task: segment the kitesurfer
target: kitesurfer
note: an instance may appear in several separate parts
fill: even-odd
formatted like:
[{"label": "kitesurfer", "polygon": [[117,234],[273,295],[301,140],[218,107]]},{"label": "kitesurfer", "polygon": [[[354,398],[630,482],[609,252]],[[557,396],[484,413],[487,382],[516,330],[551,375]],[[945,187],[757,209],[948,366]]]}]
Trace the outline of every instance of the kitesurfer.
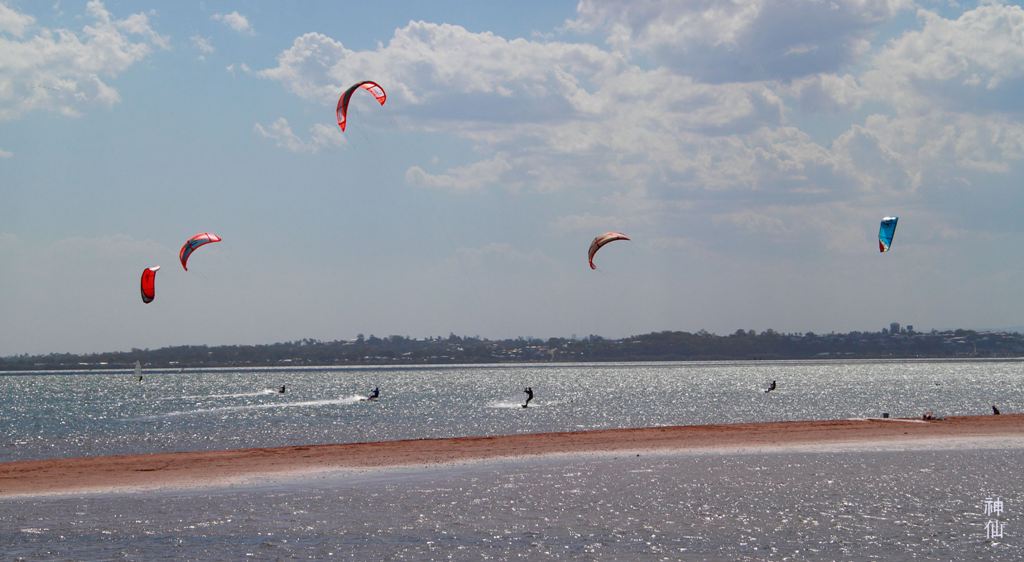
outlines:
[{"label": "kitesurfer", "polygon": [[140,382],[143,380],[143,376],[139,376],[138,379],[139,383]]},{"label": "kitesurfer", "polygon": [[379,387],[375,387],[375,388],[372,392],[366,399],[367,400],[374,400],[378,399],[380,394]]},{"label": "kitesurfer", "polygon": [[1000,415],[1000,412],[998,408],[994,405],[992,405],[993,416],[994,415]]},{"label": "kitesurfer", "polygon": [[286,392],[286,386],[284,385],[282,385],[278,391],[278,392],[283,394],[284,393]]},{"label": "kitesurfer", "polygon": [[773,380],[765,391],[765,393],[768,393],[775,390],[776,388],[776,382],[777,381]]},{"label": "kitesurfer", "polygon": [[526,387],[523,392],[527,394],[527,398],[526,401],[522,406],[523,408],[527,408],[530,401],[534,398],[534,394],[532,388],[533,387]]}]

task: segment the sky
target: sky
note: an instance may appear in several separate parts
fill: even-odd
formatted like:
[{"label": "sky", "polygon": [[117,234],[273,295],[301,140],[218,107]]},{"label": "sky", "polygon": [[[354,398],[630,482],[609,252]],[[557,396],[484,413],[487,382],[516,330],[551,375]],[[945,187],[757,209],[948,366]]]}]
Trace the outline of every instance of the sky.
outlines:
[{"label": "sky", "polygon": [[[922,330],[1024,326],[1024,190],[1024,9],[1015,3],[893,0],[366,2],[161,2],[0,0],[0,355],[354,338],[358,335],[542,337],[596,334],[611,338],[662,330],[877,331],[894,320]],[[333,114],[341,91],[360,80],[376,80],[388,93],[383,107],[365,90],[353,96],[344,134]],[[198,249],[184,272],[177,253],[187,237],[213,231],[224,241]],[[591,271],[585,254],[592,238],[608,230],[631,236],[602,248]],[[158,265],[155,302],[143,305],[138,288],[143,268]],[[879,220],[900,216],[891,252],[877,252]]]}]

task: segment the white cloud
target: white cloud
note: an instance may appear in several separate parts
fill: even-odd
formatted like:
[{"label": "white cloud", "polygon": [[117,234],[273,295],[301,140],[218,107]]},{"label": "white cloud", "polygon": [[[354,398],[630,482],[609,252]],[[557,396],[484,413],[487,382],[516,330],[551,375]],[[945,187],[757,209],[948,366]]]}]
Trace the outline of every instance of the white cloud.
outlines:
[{"label": "white cloud", "polygon": [[505,155],[499,153],[493,158],[466,165],[452,168],[441,174],[430,174],[418,166],[413,166],[406,171],[405,177],[407,182],[412,185],[424,187],[463,191],[473,190],[499,183],[503,174],[509,171],[512,167]]},{"label": "white cloud", "polygon": [[917,12],[920,28],[905,31],[874,54],[866,57],[861,74],[821,74],[799,79],[778,88],[787,99],[795,100],[802,110],[838,113],[869,106],[876,112],[839,135],[828,149],[835,167],[862,191],[862,196],[912,194],[919,190],[976,188],[990,183],[993,175],[1011,175],[1024,159],[1024,114],[1019,105],[1020,92],[1024,90],[1024,8],[996,3],[967,10],[951,20],[922,9]]},{"label": "white cloud", "polygon": [[233,75],[238,71],[242,72],[244,74],[252,74],[252,70],[246,63],[242,63],[236,64],[233,63],[226,66],[226,70]]},{"label": "white cloud", "polygon": [[41,109],[59,112],[71,116],[78,115],[89,102],[111,106],[121,100],[118,92],[106,82],[152,54],[153,47],[168,48],[168,40],[153,30],[145,14],[135,14],[119,20],[114,18],[98,0],[91,0],[87,5],[87,11],[93,21],[78,33],[64,29],[39,28],[35,35],[24,40],[0,36],[0,120],[14,119],[30,111]]},{"label": "white cloud", "polygon": [[[863,229],[864,213],[844,222],[842,212],[917,198],[921,189],[938,185],[972,186],[982,174],[1008,174],[1023,156],[1020,118],[1005,113],[985,115],[945,109],[914,91],[919,77],[928,73],[913,66],[931,47],[914,48],[918,35],[936,37],[927,46],[951,40],[951,51],[970,51],[969,43],[944,37],[938,32],[962,20],[987,23],[981,26],[1000,52],[991,54],[1000,64],[975,62],[993,75],[979,74],[986,87],[1009,93],[1016,75],[1014,59],[996,56],[1013,51],[1017,7],[992,6],[993,14],[965,14],[959,20],[932,21],[932,16],[922,16],[922,31],[910,31],[870,51],[868,42],[880,26],[906,7],[904,1],[836,0],[803,4],[805,14],[786,1],[595,4],[583,0],[579,19],[569,25],[579,30],[596,29],[608,32],[609,49],[583,43],[502,37],[453,25],[413,22],[396,30],[390,40],[366,50],[351,49],[332,37],[313,32],[297,37],[272,66],[256,73],[306,100],[330,106],[345,87],[367,77],[379,81],[389,93],[388,106],[360,115],[370,123],[386,114],[390,124],[423,133],[451,135],[470,142],[476,162],[438,170],[437,163],[408,166],[404,179],[412,186],[468,191],[495,187],[542,192],[566,189],[585,190],[590,204],[581,212],[552,219],[552,229],[563,232],[601,230],[609,222],[623,229],[647,229],[651,236],[667,240],[700,239],[702,233],[685,231],[695,217],[716,216],[716,224],[736,230],[791,241],[798,238],[789,226],[803,220],[805,211],[828,218],[814,225],[819,241],[829,247],[847,247]],[[277,131],[278,144],[289,150],[310,150],[290,129]],[[808,114],[829,113],[826,132],[805,126]],[[925,102],[911,112],[896,95],[915,95]],[[701,65],[718,63],[736,72],[733,77],[706,71]],[[896,77],[888,91],[879,88],[881,72]],[[660,58],[668,54],[694,54],[688,62]],[[869,107],[879,114],[864,118],[852,112]],[[836,234],[828,234],[829,225],[843,223]],[[683,21],[707,24],[678,27]]]},{"label": "white cloud", "polygon": [[2,3],[0,3],[0,33],[6,33],[19,38],[34,24],[34,18],[28,15],[19,13]]},{"label": "white cloud", "polygon": [[[158,47],[165,50],[170,48],[170,42],[168,38],[160,35],[154,31],[150,25],[147,14],[137,13],[129,16],[122,20],[114,22],[117,27],[131,34],[137,35],[145,37]],[[109,15],[98,0],[93,0],[89,5],[90,8],[97,8],[93,15],[105,14],[108,19]]]},{"label": "white cloud", "polygon": [[0,149],[0,158],[5,159],[13,157],[14,153],[6,150],[4,150]]},{"label": "white cloud", "polygon": [[287,120],[282,116],[266,127],[258,123],[254,124],[254,131],[262,137],[273,140],[276,145],[289,151],[297,153],[315,153],[332,146],[338,146],[343,143],[343,139],[338,129],[321,124],[316,124],[311,127],[309,140],[303,140],[295,134]]},{"label": "white cloud", "polygon": [[604,31],[608,44],[618,51],[636,57],[651,57],[660,64],[708,81],[725,82],[779,78],[786,79],[836,70],[865,51],[873,29],[912,4],[909,0],[842,0],[798,2],[790,0],[752,0],[734,1],[696,0],[684,2],[669,0],[642,0],[626,3],[595,0],[580,0],[577,19],[567,22],[567,29],[582,31]]},{"label": "white cloud", "polygon": [[433,176],[421,167],[411,167],[405,177],[416,185],[479,187],[502,175],[502,186],[543,190],[644,180],[687,171],[697,165],[689,154],[702,148],[704,134],[715,136],[754,132],[766,125],[778,125],[782,118],[782,101],[771,89],[759,84],[706,85],[664,70],[644,70],[626,63],[622,57],[590,45],[506,39],[489,33],[473,33],[459,26],[413,22],[395,32],[390,42],[371,50],[353,51],[332,38],[314,32],[300,36],[278,57],[276,66],[258,72],[261,76],[281,82],[290,92],[318,103],[332,103],[343,88],[362,77],[373,77],[388,90],[390,104],[382,109],[410,128],[458,134],[477,144],[489,157],[475,167]]},{"label": "white cloud", "polygon": [[797,100],[800,109],[811,112],[823,112],[836,113],[859,108],[867,98],[867,94],[857,78],[850,74],[819,74],[795,80],[780,88],[785,94],[792,96]]},{"label": "white cloud", "polygon": [[922,9],[917,14],[923,25],[921,30],[908,32],[888,44],[873,60],[872,68],[865,74],[864,81],[874,97],[894,105],[900,112],[913,113],[937,104],[949,111],[1009,111],[1021,113],[1020,94],[1024,89],[1024,10],[1020,6],[1002,5],[985,5],[965,12],[956,19],[948,19]]},{"label": "white cloud", "polygon": [[594,111],[589,105],[586,86],[579,80],[601,75],[609,76],[621,69],[621,59],[592,46],[560,43],[537,43],[520,39],[508,40],[490,33],[474,33],[455,25],[412,22],[397,30],[389,43],[374,50],[351,51],[338,41],[319,33],[308,33],[297,38],[291,47],[278,55],[278,66],[260,71],[262,77],[279,81],[292,92],[304,98],[318,101],[335,99],[344,88],[365,77],[371,77],[383,85],[391,98],[409,104],[432,107],[440,118],[448,118],[457,115],[470,120],[512,121],[522,119],[523,104],[532,113],[557,118],[566,111]]},{"label": "white cloud", "polygon": [[836,140],[836,150],[846,161],[850,172],[865,179],[864,183],[875,188],[900,191],[928,186],[972,185],[977,174],[1003,174],[1011,171],[1011,163],[1024,160],[1024,123],[990,116],[936,112],[923,115],[891,117],[873,114],[862,126],[856,126]]},{"label": "white cloud", "polygon": [[206,55],[214,53],[215,49],[210,39],[199,35],[195,35],[189,38],[193,45],[200,53],[199,58],[201,60],[205,60]]},{"label": "white cloud", "polygon": [[252,35],[254,31],[248,19],[237,11],[225,14],[219,13],[214,14],[210,19],[223,23],[232,29],[240,33]]},{"label": "white cloud", "polygon": [[921,28],[903,33],[870,58],[861,77],[821,77],[793,86],[790,93],[796,92],[800,102],[837,109],[871,102],[882,109],[838,137],[832,147],[841,168],[868,191],[894,193],[928,188],[977,186],[994,174],[1010,174],[1015,163],[1024,162],[1024,122],[1018,98],[1024,89],[1024,8],[993,3],[965,11],[953,20],[925,10],[917,11]]},{"label": "white cloud", "polygon": [[866,128],[858,125],[853,127],[838,138],[833,145],[835,152],[840,155],[841,165],[861,189],[868,191],[890,193],[913,190],[920,186],[920,177],[909,172],[901,156],[871,128]]}]

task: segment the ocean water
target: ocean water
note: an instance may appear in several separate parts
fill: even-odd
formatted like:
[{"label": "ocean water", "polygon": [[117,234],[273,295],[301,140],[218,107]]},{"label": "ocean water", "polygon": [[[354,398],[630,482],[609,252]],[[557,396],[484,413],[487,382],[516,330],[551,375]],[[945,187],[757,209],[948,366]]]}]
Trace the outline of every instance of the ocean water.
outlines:
[{"label": "ocean water", "polygon": [[[0,500],[0,552],[5,560],[279,560],[302,559],[397,560],[967,560],[1024,560],[1024,482],[1020,478],[1024,449],[1019,445],[1001,449],[884,451],[854,450],[780,453],[603,455],[481,462],[430,468],[397,468],[366,472],[345,472],[253,485],[197,490]],[[1003,538],[987,538],[985,526],[990,520],[1001,523]],[[1002,513],[985,514],[985,498],[1000,499]]]},{"label": "ocean water", "polygon": [[[800,362],[458,366],[411,368],[364,368],[321,370],[270,369],[146,374],[141,383],[130,373],[100,374],[45,374],[0,376],[4,400],[0,425],[0,462],[43,458],[349,442],[648,426],[879,416],[883,411],[895,416],[918,416],[928,409],[939,415],[989,414],[994,403],[1004,412],[1024,411],[1024,361],[922,362]],[[528,409],[521,408],[526,385],[534,388],[535,398]],[[382,398],[374,403],[358,400],[378,385]],[[766,395],[762,390],[774,379],[778,390]],[[282,385],[288,386],[285,395],[275,392]]]},{"label": "ocean water", "polygon": [[[314,559],[393,560],[1024,560],[1024,439],[840,445],[768,451],[621,453],[492,460],[426,467],[402,467],[277,476],[220,487],[0,499],[0,558],[7,560],[251,560]],[[552,365],[315,370],[274,370],[147,374],[141,384],[129,373],[0,376],[7,397],[0,422],[0,460],[110,454],[640,426],[876,416],[915,416],[928,409],[940,415],[987,414],[994,402],[1005,412],[1024,410],[1024,362],[826,362]],[[984,514],[985,498],[1000,498],[1003,513]],[[988,539],[984,525],[992,520],[1002,525],[1003,537]],[[526,410],[521,407],[524,386],[533,386],[537,397]],[[358,399],[378,384],[383,396],[377,403]],[[779,381],[775,393],[762,392],[771,380]]]}]

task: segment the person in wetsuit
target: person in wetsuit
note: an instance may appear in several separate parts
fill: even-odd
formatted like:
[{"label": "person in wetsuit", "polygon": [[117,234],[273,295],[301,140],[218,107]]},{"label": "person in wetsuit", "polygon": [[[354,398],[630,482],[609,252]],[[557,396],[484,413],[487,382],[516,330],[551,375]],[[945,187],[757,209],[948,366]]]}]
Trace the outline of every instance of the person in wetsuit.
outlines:
[{"label": "person in wetsuit", "polygon": [[776,382],[774,379],[769,386],[765,391],[765,393],[767,393],[775,390],[776,388]]},{"label": "person in wetsuit", "polygon": [[284,385],[282,385],[278,391],[280,393],[285,393],[286,391],[286,386]]},{"label": "person in wetsuit", "polygon": [[533,387],[528,387],[524,389],[524,393],[528,394],[527,395],[527,398],[525,403],[524,403],[522,407],[524,408],[528,407],[529,402],[534,398],[534,394],[532,388]]},{"label": "person in wetsuit", "polygon": [[379,387],[375,387],[375,388],[372,392],[366,399],[367,400],[374,400],[378,398],[379,398],[380,393],[379,391]]},{"label": "person in wetsuit", "polygon": [[994,415],[1000,415],[1000,412],[998,408],[994,405],[992,405],[993,416]]}]

